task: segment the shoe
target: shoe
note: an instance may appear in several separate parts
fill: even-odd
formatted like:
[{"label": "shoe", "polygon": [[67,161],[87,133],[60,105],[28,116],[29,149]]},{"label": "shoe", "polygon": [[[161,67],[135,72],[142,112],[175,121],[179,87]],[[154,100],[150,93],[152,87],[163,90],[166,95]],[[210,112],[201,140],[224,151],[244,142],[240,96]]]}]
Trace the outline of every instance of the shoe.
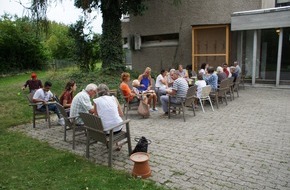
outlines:
[{"label": "shoe", "polygon": [[175,114],[176,114],[176,110],[174,110],[170,113]]},{"label": "shoe", "polygon": [[153,111],[158,111],[158,109],[157,108],[153,108]]},{"label": "shoe", "polygon": [[58,121],[58,124],[64,126],[65,124],[64,118],[60,118]]},{"label": "shoe", "polygon": [[155,111],[151,108],[149,109],[151,113],[152,112]]},{"label": "shoe", "polygon": [[164,115],[168,115],[168,112],[165,112]]}]

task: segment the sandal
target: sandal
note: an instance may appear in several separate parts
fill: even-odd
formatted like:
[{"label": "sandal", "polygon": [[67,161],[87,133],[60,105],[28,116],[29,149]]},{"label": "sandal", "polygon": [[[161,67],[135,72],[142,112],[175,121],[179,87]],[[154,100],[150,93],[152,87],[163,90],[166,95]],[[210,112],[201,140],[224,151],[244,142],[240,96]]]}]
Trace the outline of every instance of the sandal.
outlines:
[{"label": "sandal", "polygon": [[119,146],[114,150],[119,151],[120,151],[122,147],[122,145]]}]

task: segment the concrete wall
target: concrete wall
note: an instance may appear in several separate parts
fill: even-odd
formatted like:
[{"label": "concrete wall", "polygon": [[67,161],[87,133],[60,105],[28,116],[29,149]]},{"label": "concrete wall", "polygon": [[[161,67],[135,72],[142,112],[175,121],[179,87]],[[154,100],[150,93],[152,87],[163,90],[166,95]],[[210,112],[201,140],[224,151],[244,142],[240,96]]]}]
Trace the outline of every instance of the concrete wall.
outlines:
[{"label": "concrete wall", "polygon": [[262,0],[262,6],[261,7],[262,9],[273,8],[275,7],[275,0]]},{"label": "concrete wall", "polygon": [[283,8],[271,9],[267,9],[262,11],[256,12],[256,11],[252,13],[250,12],[233,14],[232,19],[231,31],[232,30],[244,30],[261,29],[276,28],[285,27],[289,27],[290,25],[290,8],[288,7],[281,7]]},{"label": "concrete wall", "polygon": [[[143,48],[139,51],[132,51],[132,57],[133,69],[141,71],[148,66],[152,67],[153,70],[161,68],[161,62],[164,69],[165,69],[178,63],[185,65],[191,64],[192,54],[191,50],[192,42],[192,26],[219,24],[230,24],[231,20],[231,13],[239,11],[252,10],[261,8],[261,0],[250,0],[246,1],[236,0],[205,0],[207,1],[199,0],[181,0],[181,5],[176,7],[172,3],[173,0],[148,0],[148,9],[143,16],[134,16],[130,15],[130,22],[123,24],[123,37],[126,37],[130,34],[140,34],[141,36],[156,35],[172,33],[179,33],[179,45],[174,47],[165,47]],[[176,59],[174,59],[176,53]]]}]

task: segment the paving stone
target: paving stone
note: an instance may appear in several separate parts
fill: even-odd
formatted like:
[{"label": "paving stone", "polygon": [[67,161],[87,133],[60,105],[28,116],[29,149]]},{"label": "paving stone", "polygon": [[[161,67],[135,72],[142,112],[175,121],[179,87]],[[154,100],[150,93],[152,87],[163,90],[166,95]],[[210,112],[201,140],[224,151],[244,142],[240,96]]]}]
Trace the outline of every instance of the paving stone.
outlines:
[{"label": "paving stone", "polygon": [[[190,112],[185,113],[187,122],[183,122],[182,115],[174,115],[171,119],[159,116],[163,113],[161,108],[156,112],[152,112],[149,119],[141,119],[134,110],[129,112],[132,147],[135,147],[136,143],[133,139],[144,135],[152,141],[148,148],[150,156],[149,162],[152,172],[151,180],[172,189],[246,189],[290,189],[290,129],[289,125],[290,119],[290,89],[251,88],[240,90],[240,97],[221,106],[213,112],[206,106],[206,114],[199,109],[194,117]],[[76,137],[76,149],[72,151],[72,131],[67,132],[67,142],[63,141],[64,129],[58,125],[56,116],[52,121],[52,127],[48,128],[44,121],[38,120],[36,128],[32,128],[32,124],[26,124],[9,129],[26,135],[44,142],[57,149],[68,151],[81,156],[85,156],[85,148],[86,136]],[[123,147],[119,152],[113,150],[113,168],[132,173],[133,163],[128,156],[127,148]],[[107,166],[108,153],[106,147],[99,142],[91,147],[91,162]]]}]

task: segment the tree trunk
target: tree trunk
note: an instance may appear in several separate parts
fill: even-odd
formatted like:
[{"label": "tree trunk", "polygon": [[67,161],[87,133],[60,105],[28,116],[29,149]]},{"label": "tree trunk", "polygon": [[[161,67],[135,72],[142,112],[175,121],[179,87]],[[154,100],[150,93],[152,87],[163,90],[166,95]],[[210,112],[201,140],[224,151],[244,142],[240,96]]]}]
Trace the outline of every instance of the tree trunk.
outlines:
[{"label": "tree trunk", "polygon": [[121,37],[121,20],[120,22],[121,14],[119,1],[115,0],[102,0],[101,3],[101,9],[103,17],[102,32],[102,36],[100,45],[101,49],[102,67],[104,69],[110,71],[123,71],[125,67],[123,60],[122,35]]}]

